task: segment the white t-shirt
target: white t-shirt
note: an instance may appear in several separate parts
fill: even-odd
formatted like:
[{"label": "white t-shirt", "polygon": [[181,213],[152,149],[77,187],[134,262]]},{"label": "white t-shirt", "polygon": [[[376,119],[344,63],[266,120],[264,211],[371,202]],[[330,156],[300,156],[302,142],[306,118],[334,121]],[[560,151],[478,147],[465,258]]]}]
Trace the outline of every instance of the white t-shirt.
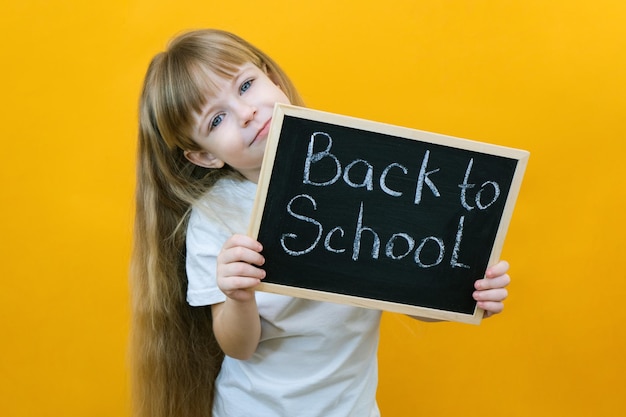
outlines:
[{"label": "white t-shirt", "polygon": [[[217,380],[215,396],[214,417],[280,417],[284,416],[313,417],[376,417],[380,415],[375,400],[377,381],[377,351],[381,311],[307,300],[257,291],[256,296],[262,327],[261,340],[252,358],[243,362],[226,356]],[[189,304],[194,306],[209,305],[225,301],[226,297],[217,286],[215,274],[217,256],[225,240],[235,233],[246,233],[247,227],[256,189],[256,184],[226,177],[218,181],[199,205],[192,210],[187,232],[187,271],[189,283],[187,297]]]}]

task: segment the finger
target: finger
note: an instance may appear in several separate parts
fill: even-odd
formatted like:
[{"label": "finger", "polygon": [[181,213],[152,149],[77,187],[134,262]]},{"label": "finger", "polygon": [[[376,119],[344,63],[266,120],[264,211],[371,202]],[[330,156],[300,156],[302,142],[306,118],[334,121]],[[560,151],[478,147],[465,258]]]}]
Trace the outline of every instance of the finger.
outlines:
[{"label": "finger", "polygon": [[239,246],[247,248],[256,252],[262,252],[262,246],[259,242],[252,238],[248,236],[239,234],[234,234],[225,242],[222,248],[224,250]]},{"label": "finger", "polygon": [[265,261],[264,257],[258,252],[254,250],[244,246],[234,246],[222,250],[218,255],[218,264],[226,264],[238,262],[243,262],[255,265],[263,265]]},{"label": "finger", "polygon": [[488,278],[493,278],[507,273],[509,269],[509,263],[506,261],[501,261],[493,265],[486,270],[485,275]]},{"label": "finger", "polygon": [[265,277],[265,270],[245,262],[235,262],[231,263],[223,264],[218,265],[218,277],[228,278],[241,277],[245,278],[262,279]]},{"label": "finger", "polygon": [[504,274],[493,278],[484,278],[476,281],[474,286],[476,290],[482,291],[492,289],[503,288],[507,287],[510,283],[510,278],[508,274]]},{"label": "finger", "polygon": [[[254,285],[247,287],[242,287],[246,282],[241,282],[239,286],[236,285],[232,288],[224,287],[220,285],[220,288],[222,291],[228,298],[239,301],[247,301],[252,300],[255,296]],[[231,280],[235,283],[238,280]],[[232,281],[230,280],[224,280],[227,281]]]},{"label": "finger", "polygon": [[250,290],[257,286],[265,276],[265,271],[244,263],[237,264],[230,264],[224,267],[222,271],[218,271],[218,286],[223,292],[230,296],[236,293]]},{"label": "finger", "polygon": [[497,314],[501,313],[504,309],[504,304],[500,302],[493,302],[489,301],[491,302],[479,302],[478,301],[477,306],[483,310],[484,310],[484,317],[487,318],[495,314]]},{"label": "finger", "polygon": [[241,261],[257,265],[264,265],[264,258],[260,253],[262,249],[262,246],[259,242],[248,236],[242,235],[233,235],[225,242],[218,256],[218,262],[224,263],[228,263]]},{"label": "finger", "polygon": [[238,291],[249,290],[255,287],[260,283],[260,279],[247,277],[238,276],[234,276],[219,280],[219,287],[221,291],[227,294]]},{"label": "finger", "polygon": [[484,301],[488,302],[492,301],[497,302],[501,302],[505,300],[508,296],[508,291],[502,287],[498,289],[494,289],[481,291],[475,291],[473,294],[473,298],[477,301]]}]

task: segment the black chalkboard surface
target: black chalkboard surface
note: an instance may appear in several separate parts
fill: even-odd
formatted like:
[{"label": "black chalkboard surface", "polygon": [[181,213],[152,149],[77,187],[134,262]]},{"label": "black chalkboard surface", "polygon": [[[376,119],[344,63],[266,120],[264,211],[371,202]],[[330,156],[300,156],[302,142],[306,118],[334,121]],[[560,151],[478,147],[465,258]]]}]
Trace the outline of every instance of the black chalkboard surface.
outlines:
[{"label": "black chalkboard surface", "polygon": [[478,324],[483,314],[472,298],[474,280],[482,277],[488,265],[498,260],[529,155],[526,151],[508,148],[287,105],[277,105],[274,112],[249,232],[263,244],[267,275],[258,290],[324,301],[338,302],[432,318]]}]

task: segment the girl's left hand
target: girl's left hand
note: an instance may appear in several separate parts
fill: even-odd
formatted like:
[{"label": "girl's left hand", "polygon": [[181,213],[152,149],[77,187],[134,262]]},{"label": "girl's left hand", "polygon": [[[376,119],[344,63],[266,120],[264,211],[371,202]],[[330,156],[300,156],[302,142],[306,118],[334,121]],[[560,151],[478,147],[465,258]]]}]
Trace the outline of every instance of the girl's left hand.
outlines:
[{"label": "girl's left hand", "polygon": [[485,278],[476,281],[474,286],[476,290],[473,294],[473,298],[477,301],[477,306],[484,310],[484,317],[487,318],[502,311],[504,307],[503,301],[507,298],[508,292],[506,288],[510,282],[510,278],[508,274],[509,264],[505,261],[501,261],[486,270]]}]

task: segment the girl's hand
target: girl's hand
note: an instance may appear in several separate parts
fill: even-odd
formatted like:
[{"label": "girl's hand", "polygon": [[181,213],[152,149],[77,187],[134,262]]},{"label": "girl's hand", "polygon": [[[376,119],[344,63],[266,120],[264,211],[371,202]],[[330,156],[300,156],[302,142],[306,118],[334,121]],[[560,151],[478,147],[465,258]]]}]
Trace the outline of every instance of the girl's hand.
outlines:
[{"label": "girl's hand", "polygon": [[254,299],[254,292],[253,288],[265,277],[265,271],[258,267],[264,264],[264,258],[260,253],[262,249],[262,245],[252,238],[244,235],[232,235],[224,244],[217,258],[217,282],[218,286],[230,299],[243,302]]},{"label": "girl's hand", "polygon": [[506,288],[510,282],[510,278],[507,272],[509,268],[509,263],[505,261],[501,261],[486,270],[485,278],[475,281],[475,287],[476,291],[473,293],[473,297],[477,302],[477,306],[485,311],[483,316],[487,318],[502,311],[504,307],[503,301],[507,298],[508,292]]},{"label": "girl's hand", "polygon": [[261,332],[260,319],[256,303],[254,288],[265,276],[265,271],[257,266],[264,264],[264,258],[260,253],[263,247],[259,242],[245,235],[233,235],[226,241],[217,257],[217,285],[228,297],[226,302],[213,304],[211,308],[213,319],[213,331],[218,342],[225,354],[237,359],[246,360],[253,355],[259,343]]}]

